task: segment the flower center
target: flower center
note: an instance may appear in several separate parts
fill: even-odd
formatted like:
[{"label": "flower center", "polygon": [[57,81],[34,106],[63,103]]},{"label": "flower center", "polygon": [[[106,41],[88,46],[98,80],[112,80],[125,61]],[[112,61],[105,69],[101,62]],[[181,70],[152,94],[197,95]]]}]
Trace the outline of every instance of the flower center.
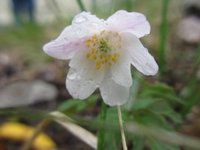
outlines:
[{"label": "flower center", "polygon": [[86,40],[86,46],[87,46],[89,50],[86,55],[86,57],[89,61],[93,61],[97,70],[102,69],[108,66],[112,66],[113,64],[117,62],[120,55],[120,51],[119,50],[121,47],[121,38],[118,32],[106,31],[104,29],[101,33],[97,35],[97,34],[94,35],[90,38]]}]

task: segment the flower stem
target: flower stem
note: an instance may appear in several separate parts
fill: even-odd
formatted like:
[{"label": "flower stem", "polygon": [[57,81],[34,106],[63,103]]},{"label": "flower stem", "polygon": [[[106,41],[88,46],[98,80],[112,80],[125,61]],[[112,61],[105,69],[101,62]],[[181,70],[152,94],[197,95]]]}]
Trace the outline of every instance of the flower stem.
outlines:
[{"label": "flower stem", "polygon": [[126,7],[127,11],[131,11],[132,9],[132,0],[126,0]]},{"label": "flower stem", "polygon": [[81,11],[86,11],[86,10],[82,2],[82,0],[77,0],[77,2]]},{"label": "flower stem", "polygon": [[118,113],[119,123],[121,135],[122,141],[123,150],[127,150],[127,148],[125,134],[123,126],[123,122],[122,118],[121,107],[119,106],[117,107]]},{"label": "flower stem", "polygon": [[46,119],[44,120],[38,124],[34,132],[30,138],[26,141],[24,145],[21,146],[23,147],[19,150],[29,150],[33,144],[33,143],[37,137],[49,123],[50,121]]},{"label": "flower stem", "polygon": [[[105,129],[106,128],[102,127],[99,129],[98,136],[97,150],[104,150],[105,136]],[[101,112],[99,116],[100,121],[103,123],[106,121],[107,111],[107,107],[105,103],[103,102],[102,101]]]},{"label": "flower stem", "polygon": [[92,0],[92,12],[95,13],[97,12],[97,0]]},{"label": "flower stem", "polygon": [[159,68],[160,72],[160,77],[162,78],[165,71],[165,67],[166,63],[165,57],[167,41],[168,29],[168,11],[170,0],[163,0],[162,5],[161,25],[160,30],[160,47],[159,58],[160,70]]}]

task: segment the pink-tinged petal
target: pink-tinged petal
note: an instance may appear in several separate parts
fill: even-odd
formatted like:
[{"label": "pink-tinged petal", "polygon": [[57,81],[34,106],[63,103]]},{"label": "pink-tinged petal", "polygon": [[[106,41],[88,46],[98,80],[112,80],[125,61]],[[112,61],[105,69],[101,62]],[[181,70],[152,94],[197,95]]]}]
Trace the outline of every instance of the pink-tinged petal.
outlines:
[{"label": "pink-tinged petal", "polygon": [[103,99],[105,103],[111,106],[116,106],[125,104],[128,101],[129,97],[129,87],[125,87],[120,85],[116,83],[110,78],[106,77],[100,86],[100,92]]},{"label": "pink-tinged petal", "polygon": [[146,18],[143,14],[134,12],[128,12],[124,10],[119,10],[111,16],[106,20],[109,29],[112,30],[120,32],[130,32],[135,35],[135,36],[139,38],[150,33],[150,25]]},{"label": "pink-tinged petal", "polygon": [[150,54],[146,48],[145,48],[137,37],[130,33],[122,33],[121,35],[123,40],[122,43],[122,48],[128,50],[132,60],[131,64],[132,63],[136,68],[136,69],[145,75],[155,75],[158,71],[158,66],[155,60]]},{"label": "pink-tinged petal", "polygon": [[86,37],[80,38],[77,36],[71,26],[67,27],[66,27],[56,40],[50,42],[44,45],[43,49],[45,53],[47,53],[49,55],[58,59],[71,59],[78,50],[85,49],[85,43]]},{"label": "pink-tinged petal", "polygon": [[83,12],[75,16],[72,22],[72,27],[78,36],[81,37],[87,36],[95,33],[99,33],[101,31],[105,29],[105,21],[102,19],[97,18],[95,15],[92,15],[88,12]]},{"label": "pink-tinged petal", "polygon": [[132,84],[131,67],[131,59],[129,54],[128,51],[126,53],[124,49],[121,49],[122,53],[121,53],[119,58],[116,63],[112,65],[111,69],[112,77],[113,80],[120,85],[127,87],[130,87]]}]

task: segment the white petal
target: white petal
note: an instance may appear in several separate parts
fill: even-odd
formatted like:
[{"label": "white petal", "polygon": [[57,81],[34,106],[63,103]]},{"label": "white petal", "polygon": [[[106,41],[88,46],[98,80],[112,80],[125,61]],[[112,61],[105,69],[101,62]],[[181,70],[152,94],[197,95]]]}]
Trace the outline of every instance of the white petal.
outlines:
[{"label": "white petal", "polygon": [[75,69],[80,74],[78,75],[84,76],[88,76],[86,77],[90,79],[101,78],[101,80],[103,80],[103,76],[104,72],[103,70],[97,70],[95,66],[95,63],[93,61],[89,61],[86,57],[87,49],[85,50],[79,51],[71,60],[69,63],[69,65],[70,67]]},{"label": "white petal", "polygon": [[130,87],[132,85],[131,68],[131,59],[129,54],[127,50],[127,53],[124,49],[120,51],[124,52],[120,55],[118,62],[117,60],[116,64],[115,65],[114,63],[111,69],[112,77],[113,80],[120,85],[127,87]]},{"label": "white petal", "polygon": [[118,11],[108,18],[106,22],[107,22],[110,30],[121,31],[126,32],[130,32],[134,34],[135,36],[139,38],[144,36],[145,35],[150,33],[150,25],[146,18],[143,14],[134,12],[128,12],[124,10],[120,10]]},{"label": "white petal", "polygon": [[106,22],[102,19],[97,18],[95,15],[92,15],[88,12],[83,12],[75,16],[72,22],[72,26],[78,36],[81,37],[88,35],[90,35],[95,33],[99,33],[100,31],[105,29],[105,23],[103,22]]},{"label": "white petal", "polygon": [[80,99],[84,99],[88,97],[94,92],[97,87],[95,80],[90,80],[84,77],[80,76],[79,75],[72,67],[69,71],[68,75],[67,76],[66,82],[66,86],[70,94],[73,98]]},{"label": "white petal", "polygon": [[99,85],[102,81],[104,74],[104,72],[96,70],[94,64],[86,59],[86,55],[84,51],[81,51],[74,56],[70,62],[70,67],[71,67],[67,77],[66,84],[68,90],[71,95],[75,98],[84,99],[91,95]]},{"label": "white petal", "polygon": [[58,59],[68,59],[72,58],[77,51],[85,48],[85,43],[86,37],[84,38],[79,38],[75,33],[71,26],[67,27],[66,27],[56,40],[50,42],[45,45],[44,44],[43,50],[49,55]]},{"label": "white petal", "polygon": [[124,104],[128,101],[129,97],[129,87],[125,87],[118,84],[114,82],[111,78],[107,77],[106,77],[100,86],[100,89],[101,95],[105,103],[111,106],[115,106]]},{"label": "white petal", "polygon": [[158,71],[158,66],[156,62],[145,47],[144,48],[142,44],[139,40],[139,39],[132,34],[130,33],[123,33],[121,34],[122,38],[122,46],[123,48],[128,50],[132,59],[132,63],[136,68],[138,70],[145,75],[155,75]]}]

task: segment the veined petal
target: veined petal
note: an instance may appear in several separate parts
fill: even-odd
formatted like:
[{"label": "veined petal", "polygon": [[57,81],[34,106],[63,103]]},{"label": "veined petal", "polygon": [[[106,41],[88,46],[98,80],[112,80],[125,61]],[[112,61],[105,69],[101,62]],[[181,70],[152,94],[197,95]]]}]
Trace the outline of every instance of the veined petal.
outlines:
[{"label": "veined petal", "polygon": [[79,38],[75,33],[71,26],[67,27],[66,27],[56,40],[50,42],[44,45],[43,50],[49,55],[58,59],[68,59],[72,58],[77,51],[83,49],[85,49],[85,43],[86,37],[84,38]]},{"label": "veined petal", "polygon": [[142,44],[137,37],[130,33],[123,33],[121,34],[122,38],[122,47],[127,50],[128,50],[132,60],[132,62],[131,62],[136,68],[138,70],[145,75],[155,75],[158,71],[158,66],[156,62],[153,57],[152,57],[148,51]]},{"label": "veined petal", "polygon": [[117,83],[120,85],[127,87],[130,87],[132,83],[131,70],[131,60],[128,50],[126,53],[125,49],[120,50],[123,52],[116,63],[111,67],[112,79]]},{"label": "veined petal", "polygon": [[76,33],[79,37],[83,37],[87,35],[87,36],[92,34],[97,33],[105,29],[105,21],[102,19],[97,18],[95,15],[92,15],[88,12],[83,12],[75,16],[72,22],[72,27]]},{"label": "veined petal", "polygon": [[106,22],[108,24],[108,28],[111,30],[119,31],[124,32],[130,32],[135,35],[135,36],[139,38],[144,36],[145,35],[150,33],[150,25],[146,18],[143,14],[134,12],[128,12],[124,10],[119,10],[107,19]]},{"label": "veined petal", "polygon": [[105,103],[111,106],[114,106],[121,105],[127,102],[129,98],[129,87],[125,87],[120,85],[116,83],[110,78],[106,77],[100,86],[100,89],[101,95]]}]

